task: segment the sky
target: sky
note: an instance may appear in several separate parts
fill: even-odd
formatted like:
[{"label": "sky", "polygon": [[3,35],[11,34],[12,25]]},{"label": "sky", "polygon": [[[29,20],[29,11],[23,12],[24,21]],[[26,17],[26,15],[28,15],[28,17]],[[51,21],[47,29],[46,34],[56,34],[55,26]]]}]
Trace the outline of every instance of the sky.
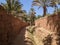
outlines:
[{"label": "sky", "polygon": [[[23,5],[23,9],[27,10],[28,13],[31,7],[32,3],[33,0],[21,0],[21,2],[24,6]],[[42,6],[39,10],[38,7],[34,6],[33,8],[35,9],[36,15],[43,15],[43,9]],[[51,14],[53,13],[54,9],[50,7],[46,10],[49,10],[47,12]]]},{"label": "sky", "polygon": [[[27,14],[29,12],[31,7],[32,3],[33,0],[20,0],[20,1],[23,5],[22,9],[27,11]],[[43,9],[42,6],[39,10],[38,7],[34,6],[33,8],[35,9],[36,15],[43,15]],[[48,6],[47,11],[49,14],[53,14],[54,10],[54,8],[50,7],[49,8]],[[3,3],[5,3],[5,0],[0,0],[0,4]],[[60,6],[59,5],[59,7],[60,7]]]}]

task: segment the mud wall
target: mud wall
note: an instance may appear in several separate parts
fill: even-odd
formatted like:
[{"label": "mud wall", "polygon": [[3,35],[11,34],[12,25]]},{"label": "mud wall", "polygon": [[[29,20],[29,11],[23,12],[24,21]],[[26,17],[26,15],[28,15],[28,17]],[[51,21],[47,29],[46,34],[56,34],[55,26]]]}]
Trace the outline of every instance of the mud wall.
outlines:
[{"label": "mud wall", "polygon": [[50,31],[57,31],[58,27],[60,27],[59,23],[60,25],[60,14],[58,12],[58,15],[52,14],[54,15],[43,17],[41,18],[36,20],[35,22],[35,26],[38,27],[42,27]]},{"label": "mud wall", "polygon": [[[14,40],[16,36],[21,32],[19,31],[23,31],[21,30],[28,25],[28,24],[22,21],[23,20],[19,20],[19,19],[14,17],[14,16],[7,14],[6,10],[4,10],[4,9],[1,5],[0,8],[0,45],[11,45],[13,40]],[[21,33],[21,35],[22,35],[22,34]]]},{"label": "mud wall", "polygon": [[[59,42],[60,40],[57,42],[57,40],[56,39],[59,39],[60,35],[59,34],[60,34],[60,13],[58,12],[58,15],[53,14],[53,15],[47,16],[41,18],[43,18],[38,19],[35,21],[35,27],[37,27],[35,28],[35,35],[38,41],[38,44],[44,45],[43,41],[45,38],[48,37],[48,35],[51,35],[52,39],[51,45],[57,45],[58,42],[60,44],[60,42]],[[42,43],[39,42],[42,41]],[[47,42],[46,44],[48,44]],[[59,34],[58,33],[59,33]]]}]

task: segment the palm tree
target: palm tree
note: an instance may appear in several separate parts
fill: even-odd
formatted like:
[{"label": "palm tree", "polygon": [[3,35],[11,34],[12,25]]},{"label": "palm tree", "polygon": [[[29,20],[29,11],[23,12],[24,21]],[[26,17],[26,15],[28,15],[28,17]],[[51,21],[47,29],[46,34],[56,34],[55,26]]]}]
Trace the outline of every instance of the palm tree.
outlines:
[{"label": "palm tree", "polygon": [[55,7],[55,11],[53,12],[56,12],[57,15],[58,7],[57,5],[60,5],[60,0],[51,0],[50,6],[53,7]]},{"label": "palm tree", "polygon": [[26,10],[22,10],[22,17],[23,21],[27,22],[27,16],[28,18]]},{"label": "palm tree", "polygon": [[33,7],[32,9],[31,7],[30,12],[30,24],[33,25],[36,17],[35,15],[36,13]]},{"label": "palm tree", "polygon": [[6,0],[6,4],[3,4],[2,2],[3,7],[6,9],[7,13],[12,14],[20,13],[22,6],[22,4],[18,1],[20,0]]},{"label": "palm tree", "polygon": [[43,16],[47,15],[46,14],[47,8],[45,7],[48,7],[50,3],[51,0],[34,0],[32,5],[34,6],[38,6],[40,7],[38,8],[43,7],[44,12]]}]

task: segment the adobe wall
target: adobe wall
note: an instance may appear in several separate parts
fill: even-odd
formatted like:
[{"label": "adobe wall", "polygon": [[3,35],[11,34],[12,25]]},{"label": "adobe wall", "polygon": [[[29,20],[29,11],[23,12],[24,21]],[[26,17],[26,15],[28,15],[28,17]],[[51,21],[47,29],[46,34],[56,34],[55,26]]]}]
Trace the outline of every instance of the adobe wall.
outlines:
[{"label": "adobe wall", "polygon": [[57,14],[59,15],[52,14],[54,15],[46,16],[36,20],[35,23],[35,37],[37,38],[38,42],[37,44],[40,44],[45,45],[42,43],[44,42],[40,43],[40,39],[41,41],[45,39],[48,35],[51,35],[52,39],[52,43],[50,44],[55,45],[57,45],[57,40],[55,39],[59,39],[56,37],[58,36],[57,33],[58,32],[60,31],[60,13]]},{"label": "adobe wall", "polygon": [[[0,7],[0,45],[11,45],[13,40],[15,39],[18,34],[20,34],[20,32],[21,32],[23,28],[25,28],[28,24],[19,19],[14,17],[14,16],[7,14],[7,13],[1,5]],[[25,32],[25,31],[24,30],[24,32]],[[21,35],[22,35],[22,34],[21,33]]]},{"label": "adobe wall", "polygon": [[60,25],[60,14],[56,15],[54,15],[43,17],[39,19],[38,18],[35,22],[35,26],[37,27],[41,27],[45,28],[45,29],[53,32],[57,30]]}]

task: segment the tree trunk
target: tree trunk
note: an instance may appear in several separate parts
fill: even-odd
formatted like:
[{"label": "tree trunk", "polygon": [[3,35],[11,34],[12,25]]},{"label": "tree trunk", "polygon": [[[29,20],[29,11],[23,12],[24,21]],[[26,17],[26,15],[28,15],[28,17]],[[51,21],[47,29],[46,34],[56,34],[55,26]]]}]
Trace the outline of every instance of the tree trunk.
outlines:
[{"label": "tree trunk", "polygon": [[43,7],[43,13],[44,11],[43,17],[46,16],[46,9],[47,11],[46,6]]}]

